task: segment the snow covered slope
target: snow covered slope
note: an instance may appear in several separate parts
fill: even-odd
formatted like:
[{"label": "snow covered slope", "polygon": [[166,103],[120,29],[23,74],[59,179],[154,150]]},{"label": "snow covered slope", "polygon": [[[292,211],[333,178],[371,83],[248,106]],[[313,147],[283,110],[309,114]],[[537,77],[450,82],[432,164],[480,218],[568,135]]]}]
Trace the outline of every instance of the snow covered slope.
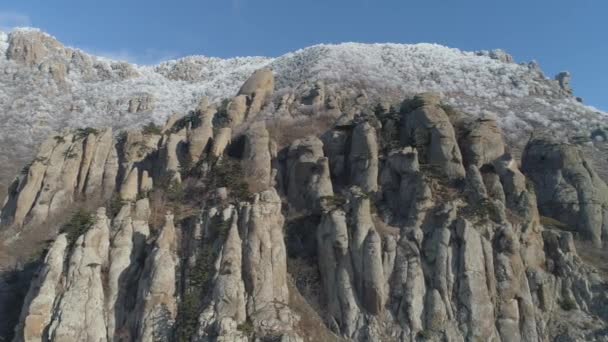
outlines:
[{"label": "snow covered slope", "polygon": [[254,70],[270,66],[276,74],[278,95],[288,90],[297,92],[302,86],[320,80],[329,86],[333,85],[365,92],[370,99],[389,99],[396,101],[407,95],[430,90],[443,93],[445,102],[473,114],[499,117],[504,130],[511,139],[515,140],[537,128],[547,127],[571,136],[589,136],[592,130],[605,125],[605,115],[580,103],[555,81],[546,78],[535,63],[517,65],[503,52],[481,53],[466,52],[432,44],[401,45],[397,44],[363,44],[317,45],[276,58],[252,57],[225,59],[193,56],[152,66],[139,66],[92,56],[80,50],[66,47],[49,35],[34,29],[18,29],[7,34],[0,33],[0,163],[0,195],[7,181],[32,154],[33,149],[46,136],[67,127],[110,126],[120,129],[144,124],[150,121],[162,122],[174,112],[185,113],[193,108],[202,96],[207,96],[213,101],[234,96],[240,86]]}]

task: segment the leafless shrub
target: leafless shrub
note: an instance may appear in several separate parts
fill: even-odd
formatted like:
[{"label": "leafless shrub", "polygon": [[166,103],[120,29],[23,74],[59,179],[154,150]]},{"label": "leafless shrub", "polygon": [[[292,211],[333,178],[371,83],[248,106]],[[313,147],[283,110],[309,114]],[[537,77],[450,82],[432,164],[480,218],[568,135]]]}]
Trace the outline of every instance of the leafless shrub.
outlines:
[{"label": "leafless shrub", "polygon": [[319,116],[300,118],[301,119],[287,118],[280,118],[272,120],[268,120],[266,125],[270,136],[277,144],[278,149],[281,149],[287,146],[297,139],[303,138],[307,136],[314,135],[318,136],[330,129],[336,121],[335,117],[328,115],[319,115]]}]

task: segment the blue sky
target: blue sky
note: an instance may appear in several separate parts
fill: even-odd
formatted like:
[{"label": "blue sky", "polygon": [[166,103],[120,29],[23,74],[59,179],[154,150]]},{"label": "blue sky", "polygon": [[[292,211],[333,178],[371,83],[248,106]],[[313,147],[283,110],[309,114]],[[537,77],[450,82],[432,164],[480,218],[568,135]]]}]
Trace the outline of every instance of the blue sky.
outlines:
[{"label": "blue sky", "polygon": [[334,43],[347,41],[412,43],[433,42],[466,50],[503,48],[513,55],[517,61],[537,60],[548,76],[568,69],[573,75],[575,94],[584,98],[586,103],[608,111],[608,0],[345,0],[221,0],[209,1],[107,0],[101,1],[31,0],[7,0],[0,3],[0,29],[15,26],[34,26],[49,32],[65,43],[91,52],[144,64],[156,63],[161,60],[195,54],[223,57],[254,55],[275,56],[317,43]]}]

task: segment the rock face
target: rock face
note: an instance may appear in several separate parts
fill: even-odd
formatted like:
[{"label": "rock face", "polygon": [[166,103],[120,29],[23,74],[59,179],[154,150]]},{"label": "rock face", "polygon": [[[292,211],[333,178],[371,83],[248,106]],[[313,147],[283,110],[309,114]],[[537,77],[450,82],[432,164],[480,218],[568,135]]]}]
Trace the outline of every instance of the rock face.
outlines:
[{"label": "rock face", "polygon": [[254,115],[258,113],[267,99],[271,96],[274,90],[274,76],[272,70],[268,69],[260,69],[253,74],[241,87],[237,95],[243,95],[247,97],[247,101],[249,104],[248,115]]},{"label": "rock face", "polygon": [[334,195],[330,175],[328,160],[324,155],[323,148],[323,143],[316,137],[312,136],[294,141],[289,148],[288,152],[286,169],[287,177],[286,183],[289,200],[296,209],[318,210],[318,205],[321,198]]},{"label": "rock face", "polygon": [[111,129],[102,131],[82,129],[75,134],[57,135],[47,140],[41,147],[40,152],[34,161],[26,168],[27,173],[16,180],[13,186],[14,191],[10,194],[2,211],[2,224],[8,224],[21,225],[27,221],[42,222],[70,204],[77,198],[82,196],[93,197],[109,197],[114,190],[116,180],[117,166],[116,153]]},{"label": "rock face", "polygon": [[580,234],[593,241],[596,245],[600,246],[608,233],[608,187],[597,174],[590,163],[576,146],[568,144],[556,142],[549,138],[535,138],[530,140],[524,152],[522,160],[522,166],[525,173],[534,183],[538,200],[538,207],[542,215],[554,218],[576,229]]},{"label": "rock face", "polygon": [[[75,132],[53,138],[44,144],[25,177],[18,179],[1,215],[17,232],[39,223],[50,224],[47,218],[79,199],[121,198],[120,211],[99,209],[94,224],[83,231],[60,234],[50,248],[24,302],[15,341],[177,341],[289,341],[344,339],[350,341],[488,341],[603,340],[608,325],[604,311],[606,280],[577,256],[572,234],[542,226],[538,210],[588,234],[596,242],[602,241],[606,189],[588,163],[573,146],[533,138],[523,155],[523,169],[535,185],[533,192],[510,152],[497,122],[453,112],[441,103],[440,95],[425,93],[403,102],[401,113],[388,105],[378,105],[373,115],[366,94],[358,94],[354,103],[343,105],[346,113],[324,132],[303,133],[280,150],[274,142],[275,132],[266,121],[249,115],[265,102],[273,82],[271,71],[258,71],[241,89],[245,107],[239,108],[241,99],[215,106],[203,101],[188,116],[171,118],[163,129],[150,126],[144,131],[129,131],[114,139],[108,131]],[[285,105],[311,109],[313,117],[328,109],[328,98],[341,102],[330,87],[316,83],[306,98],[285,99]],[[163,221],[157,214],[172,208]],[[554,205],[551,198],[565,199]]]},{"label": "rock face", "polygon": [[57,238],[49,250],[35,282],[30,286],[30,290],[24,302],[24,309],[21,314],[20,323],[16,328],[17,334],[14,341],[41,341],[45,335],[45,329],[51,321],[53,310],[53,304],[58,294],[61,277],[63,272],[65,255],[67,244],[67,239],[65,234],[61,234]]},{"label": "rock face", "polygon": [[415,146],[418,151],[419,158],[430,165],[436,167],[450,179],[459,179],[463,178],[465,174],[460,150],[456,141],[454,129],[447,115],[440,106],[438,95],[432,94],[424,94],[415,97],[409,108],[405,109],[405,113],[402,120],[403,124],[401,131],[401,139],[403,144]]},{"label": "rock face", "polygon": [[268,131],[263,123],[257,123],[249,129],[244,138],[244,144],[243,159],[246,164],[246,175],[260,184],[263,188],[267,187],[271,184],[272,168],[271,170],[272,150],[272,143]]}]

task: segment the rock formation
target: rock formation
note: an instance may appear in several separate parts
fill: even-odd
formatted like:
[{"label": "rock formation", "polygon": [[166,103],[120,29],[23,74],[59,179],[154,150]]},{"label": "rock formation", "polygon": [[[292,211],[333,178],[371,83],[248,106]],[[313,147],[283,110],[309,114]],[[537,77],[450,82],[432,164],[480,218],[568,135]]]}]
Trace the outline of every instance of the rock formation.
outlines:
[{"label": "rock formation", "polygon": [[[556,218],[600,243],[603,233],[606,186],[575,147],[533,138],[523,154],[523,169],[534,185],[535,192],[512,154],[496,121],[450,111],[436,94],[426,93],[403,101],[401,112],[381,104],[372,113],[368,97],[361,92],[327,131],[305,132],[280,149],[274,141],[276,133],[264,118],[256,117],[273,90],[272,71],[258,71],[238,92],[246,101],[211,105],[202,100],[196,110],[185,116],[171,118],[163,129],[150,126],[143,131],[130,131],[113,137],[111,131],[82,130],[54,137],[44,143],[26,175],[17,180],[2,212],[3,222],[22,232],[58,213],[78,199],[114,199],[98,210],[92,225],[57,235],[25,300],[15,332],[15,341],[74,341],[86,339],[98,341],[289,341],[344,339],[350,341],[496,341],[603,340],[608,324],[604,310],[606,279],[577,256],[573,234],[542,225],[539,213]],[[327,111],[332,89],[317,83],[306,99],[294,97],[292,105],[316,106],[312,119]],[[565,200],[556,204],[549,200],[555,195]]]},{"label": "rock formation", "polygon": [[522,160],[522,167],[525,173],[532,181],[536,190],[538,205],[541,214],[555,219],[564,223],[577,230],[577,232],[597,245],[601,246],[608,233],[608,187],[593,169],[591,162],[585,158],[579,148],[570,144],[557,142],[549,137],[538,137],[530,140],[527,145]]}]

